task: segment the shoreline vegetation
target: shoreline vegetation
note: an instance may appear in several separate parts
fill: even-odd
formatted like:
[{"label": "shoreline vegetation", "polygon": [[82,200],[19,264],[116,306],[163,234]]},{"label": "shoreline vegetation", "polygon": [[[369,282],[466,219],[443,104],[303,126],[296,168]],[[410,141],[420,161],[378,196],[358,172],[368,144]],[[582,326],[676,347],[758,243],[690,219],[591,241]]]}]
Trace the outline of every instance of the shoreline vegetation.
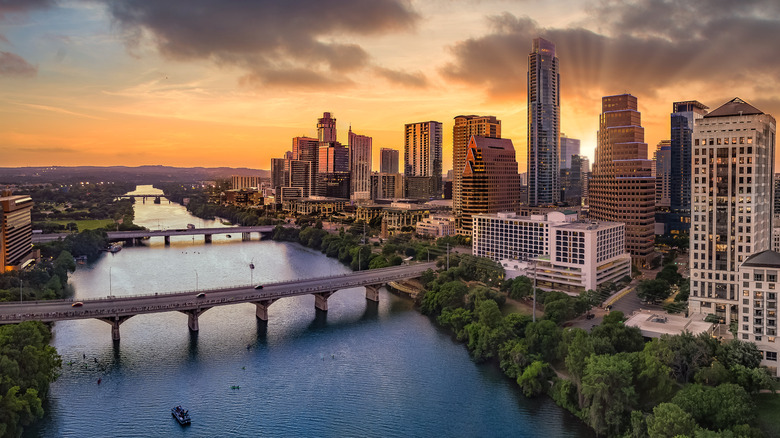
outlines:
[{"label": "shoreline vegetation", "polygon": [[599,293],[588,290],[575,298],[562,292],[537,290],[537,320],[527,313],[503,312],[508,299],[523,302],[534,293],[532,283],[526,276],[504,281],[504,270],[500,265],[487,259],[456,253],[450,254],[448,270],[442,248],[453,237],[430,242],[403,235],[392,237],[382,244],[361,244],[359,224],[332,234],[321,229],[321,223],[310,226],[305,222],[300,229],[277,226],[273,240],[296,242],[335,258],[354,270],[371,269],[403,263],[403,255],[423,260],[428,252],[437,260],[438,271],[427,271],[420,280],[425,289],[415,299],[420,311],[451,331],[454,337],[465,344],[474,362],[497,364],[507,377],[515,381],[526,397],[547,395],[590,427],[598,436],[621,437],[741,437],[756,438],[769,436],[773,416],[756,408],[760,391],[772,390],[773,394],[760,394],[762,401],[777,404],[776,383],[765,368],[760,367],[762,356],[754,344],[737,340],[722,344],[706,334],[695,336],[688,333],[645,341],[638,328],[625,326],[623,312],[612,311],[590,333],[580,328],[562,327],[563,323],[587,312],[600,301]]}]

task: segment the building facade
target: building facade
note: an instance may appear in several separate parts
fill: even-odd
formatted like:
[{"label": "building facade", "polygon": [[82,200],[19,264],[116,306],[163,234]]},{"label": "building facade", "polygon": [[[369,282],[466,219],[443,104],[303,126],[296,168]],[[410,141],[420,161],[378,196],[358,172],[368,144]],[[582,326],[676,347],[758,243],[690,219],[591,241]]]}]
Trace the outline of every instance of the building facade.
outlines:
[{"label": "building facade", "polygon": [[260,188],[262,184],[262,178],[258,176],[244,176],[232,175],[231,178],[231,189],[254,188]]},{"label": "building facade", "polygon": [[490,138],[478,136],[471,136],[468,144],[462,176],[461,205],[461,213],[459,219],[459,233],[471,236],[473,215],[479,214],[516,211],[519,207],[518,193],[520,188],[514,147],[510,139]]},{"label": "building facade", "polygon": [[342,198],[349,199],[350,195],[349,150],[338,142],[319,142],[319,158],[317,180],[317,192],[318,196],[335,198]]},{"label": "building facade", "polygon": [[671,140],[663,140],[658,143],[656,151],[654,152],[655,172],[655,203],[656,207],[666,208],[670,208],[671,182]]},{"label": "building facade", "polygon": [[739,275],[742,286],[739,296],[739,311],[741,316],[738,325],[738,338],[744,341],[755,343],[762,354],[761,366],[766,366],[774,377],[780,377],[780,369],[778,365],[778,354],[780,350],[780,343],[777,338],[778,316],[778,294],[780,294],[780,283],[778,275],[780,271],[780,253],[768,250],[753,255],[745,260],[739,268]]},{"label": "building facade", "polygon": [[380,173],[399,173],[399,151],[395,149],[387,148],[380,148]]},{"label": "building facade", "polygon": [[405,124],[405,139],[404,156],[405,162],[404,175],[407,186],[407,197],[420,198],[431,198],[440,197],[442,182],[442,123],[434,121]]},{"label": "building facade", "polygon": [[559,144],[560,132],[560,99],[559,88],[560,76],[555,44],[542,38],[533,39],[532,51],[528,59],[528,204],[532,206],[556,204],[559,200],[560,189],[559,176],[560,152]]},{"label": "building facade", "polygon": [[351,187],[350,191],[351,199],[370,199],[371,183],[372,143],[372,138],[368,136],[352,133],[351,126],[348,135],[350,181]]},{"label": "building facade", "polygon": [[319,163],[319,140],[307,137],[295,137],[292,141],[292,147],[293,159],[310,163],[310,179],[307,184],[308,188],[305,190],[308,194],[304,196],[314,196],[317,192],[317,179]]},{"label": "building facade", "polygon": [[751,255],[771,248],[773,223],[772,210],[773,173],[776,123],[774,118],[740,99],[735,98],[696,121],[693,134],[693,183],[690,252],[691,291],[689,299],[689,313],[713,314],[727,322],[738,321],[741,300],[739,268]]},{"label": "building facade", "polygon": [[591,218],[604,221],[622,222],[626,224],[626,248],[631,253],[633,262],[639,266],[646,266],[656,255],[654,251],[654,228],[655,182],[651,172],[651,160],[647,159],[647,145],[644,141],[644,130],[641,124],[641,115],[637,110],[637,98],[629,94],[602,97],[602,110],[592,173],[589,178],[588,193],[589,214]]},{"label": "building facade", "polygon": [[695,100],[691,101],[674,102],[670,126],[671,181],[670,206],[672,211],[690,216],[691,204],[691,168],[693,145],[693,133],[695,121],[701,119],[707,112],[708,107]]},{"label": "building facade", "polygon": [[399,199],[404,197],[404,179],[402,174],[398,173],[380,173],[374,172],[371,177],[371,199]]},{"label": "building facade", "polygon": [[580,140],[568,137],[562,133],[560,135],[560,169],[571,169],[573,166],[572,157],[576,155],[580,155]]},{"label": "building facade", "polygon": [[0,257],[4,271],[20,269],[28,263],[33,260],[32,251],[32,227],[31,212],[33,204],[32,198],[25,196],[0,196],[0,232]]},{"label": "building facade", "polygon": [[474,228],[472,244],[473,254],[497,261],[522,261],[515,266],[529,277],[536,276],[538,288],[562,291],[575,294],[590,289],[596,289],[600,283],[619,280],[631,273],[631,258],[625,248],[625,224],[610,222],[579,221],[577,215],[563,212],[552,212],[547,214],[522,217],[514,213],[503,213],[474,216]]},{"label": "building facade", "polygon": [[489,138],[501,138],[501,122],[494,116],[461,115],[454,118],[453,135],[453,186],[452,190],[453,208],[453,213],[459,223],[459,218],[462,213],[462,178],[466,163],[466,152],[469,146],[469,142],[472,136],[477,136]]},{"label": "building facade", "polygon": [[454,216],[450,215],[444,215],[434,214],[427,218],[420,221],[416,224],[416,234],[425,235],[436,238],[453,235],[456,233],[456,228]]}]

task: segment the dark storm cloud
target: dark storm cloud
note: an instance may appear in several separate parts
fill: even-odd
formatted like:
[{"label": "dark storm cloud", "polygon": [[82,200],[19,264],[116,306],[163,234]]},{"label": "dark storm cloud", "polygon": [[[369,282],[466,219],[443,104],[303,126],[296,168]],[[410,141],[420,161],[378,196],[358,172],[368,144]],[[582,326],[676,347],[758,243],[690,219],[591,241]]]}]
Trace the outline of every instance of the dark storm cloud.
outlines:
[{"label": "dark storm cloud", "polygon": [[208,59],[222,64],[239,66],[247,71],[244,82],[259,84],[314,85],[324,83],[349,83],[349,79],[341,76],[370,65],[370,56],[360,45],[335,41],[342,37],[378,35],[412,29],[419,17],[405,0],[337,0],[324,2],[317,0],[265,0],[249,1],[193,0],[168,1],[150,0],[117,0],[108,2],[110,14],[121,28],[130,44],[136,43],[145,35],[150,36],[154,44],[164,56],[179,60]]},{"label": "dark storm cloud", "polygon": [[590,19],[601,33],[581,28],[543,28],[529,18],[507,14],[489,18],[493,31],[487,35],[458,42],[451,49],[455,59],[440,70],[449,79],[486,86],[493,98],[514,98],[525,93],[528,55],[533,38],[540,36],[555,42],[561,65],[563,93],[583,93],[596,88],[606,93],[630,91],[635,94],[654,95],[659,89],[669,85],[702,81],[716,83],[726,86],[739,84],[747,78],[769,78],[774,86],[780,75],[780,59],[777,55],[776,39],[780,32],[780,5],[775,1],[748,0],[739,2],[721,0],[683,1],[642,0],[628,3],[609,0],[601,2],[589,9]]},{"label": "dark storm cloud", "polygon": [[380,67],[376,67],[375,70],[376,73],[390,82],[399,85],[410,88],[423,88],[428,85],[428,81],[422,72],[407,72],[396,70]]},{"label": "dark storm cloud", "polygon": [[23,58],[16,54],[4,51],[0,51],[0,76],[31,77],[35,76],[37,73],[37,67],[30,64]]}]

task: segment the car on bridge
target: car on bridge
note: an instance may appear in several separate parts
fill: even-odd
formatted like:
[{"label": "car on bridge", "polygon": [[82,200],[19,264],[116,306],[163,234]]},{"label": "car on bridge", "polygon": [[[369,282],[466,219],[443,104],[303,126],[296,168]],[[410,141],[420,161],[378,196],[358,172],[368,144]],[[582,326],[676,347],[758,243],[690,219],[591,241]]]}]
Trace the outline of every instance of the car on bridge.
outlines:
[{"label": "car on bridge", "polygon": [[74,302],[72,305],[72,307],[79,307],[83,306],[83,302],[79,302],[81,301],[78,302]]},{"label": "car on bridge", "polygon": [[207,295],[205,293],[201,292],[196,295],[196,298],[203,298]]},{"label": "car on bridge", "polygon": [[260,284],[260,285],[255,286],[255,289],[259,289],[257,290],[263,289],[263,285]]}]

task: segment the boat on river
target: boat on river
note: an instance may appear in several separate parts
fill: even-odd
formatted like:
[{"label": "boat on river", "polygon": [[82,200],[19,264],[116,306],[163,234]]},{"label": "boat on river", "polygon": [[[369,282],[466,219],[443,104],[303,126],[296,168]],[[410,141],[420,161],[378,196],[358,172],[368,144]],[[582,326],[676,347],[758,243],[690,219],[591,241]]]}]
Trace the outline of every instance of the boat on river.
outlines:
[{"label": "boat on river", "polygon": [[191,419],[187,410],[183,409],[181,405],[171,408],[172,416],[182,425],[187,425],[191,424]]}]

